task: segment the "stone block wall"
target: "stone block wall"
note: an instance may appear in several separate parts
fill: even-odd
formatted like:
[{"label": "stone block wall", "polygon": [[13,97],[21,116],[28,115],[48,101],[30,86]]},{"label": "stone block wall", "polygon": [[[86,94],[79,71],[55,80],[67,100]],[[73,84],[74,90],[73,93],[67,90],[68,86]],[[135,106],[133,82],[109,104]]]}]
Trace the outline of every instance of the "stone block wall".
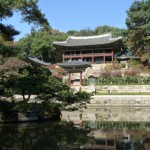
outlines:
[{"label": "stone block wall", "polygon": [[114,93],[128,93],[132,92],[130,93],[135,92],[150,92],[150,85],[109,85],[107,86],[96,86],[96,92],[101,93],[111,93],[109,94]]}]

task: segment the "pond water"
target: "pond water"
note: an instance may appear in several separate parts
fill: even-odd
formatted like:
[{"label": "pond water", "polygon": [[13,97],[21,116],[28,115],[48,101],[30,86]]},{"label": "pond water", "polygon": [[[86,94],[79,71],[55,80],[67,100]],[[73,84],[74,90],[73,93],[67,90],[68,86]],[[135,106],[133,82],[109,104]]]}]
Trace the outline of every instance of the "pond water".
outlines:
[{"label": "pond water", "polygon": [[46,121],[44,122],[32,123],[28,123],[10,124],[0,125],[0,150],[62,150],[85,149],[93,149],[106,150],[104,149],[113,150],[150,150],[150,122],[128,122],[124,121],[120,122],[112,121],[84,121],[82,127],[76,127],[72,125],[74,124],[62,122],[54,122]]}]

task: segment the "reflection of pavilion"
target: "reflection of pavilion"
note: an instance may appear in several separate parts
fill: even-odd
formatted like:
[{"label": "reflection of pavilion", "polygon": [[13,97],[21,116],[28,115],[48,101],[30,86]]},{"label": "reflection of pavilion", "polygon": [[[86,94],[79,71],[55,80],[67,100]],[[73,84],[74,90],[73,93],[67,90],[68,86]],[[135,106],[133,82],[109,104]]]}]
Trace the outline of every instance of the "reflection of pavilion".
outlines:
[{"label": "reflection of pavilion", "polygon": [[69,60],[71,61],[60,63],[58,63],[58,66],[63,68],[67,71],[68,75],[68,85],[71,86],[71,73],[80,73],[80,86],[82,83],[82,72],[85,71],[86,68],[90,66],[90,63],[89,62],[85,62],[81,60],[77,61],[73,61]]},{"label": "reflection of pavilion", "polygon": [[106,139],[102,138],[104,139],[100,138],[97,138],[99,139],[95,139],[94,143],[90,145],[89,144],[84,146],[83,147],[84,150],[88,149],[93,150],[116,150],[116,140],[114,139],[110,139],[104,138]]}]

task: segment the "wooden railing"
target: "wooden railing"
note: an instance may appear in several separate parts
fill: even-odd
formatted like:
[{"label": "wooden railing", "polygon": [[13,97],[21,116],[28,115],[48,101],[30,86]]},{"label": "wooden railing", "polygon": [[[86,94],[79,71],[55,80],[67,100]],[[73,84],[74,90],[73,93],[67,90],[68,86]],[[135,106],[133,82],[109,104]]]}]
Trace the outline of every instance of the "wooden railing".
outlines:
[{"label": "wooden railing", "polygon": [[86,57],[99,56],[112,56],[113,55],[112,51],[111,53],[95,53],[91,54],[93,53],[83,54],[76,54],[64,55],[64,58],[69,58],[72,57],[70,58],[82,57]]}]

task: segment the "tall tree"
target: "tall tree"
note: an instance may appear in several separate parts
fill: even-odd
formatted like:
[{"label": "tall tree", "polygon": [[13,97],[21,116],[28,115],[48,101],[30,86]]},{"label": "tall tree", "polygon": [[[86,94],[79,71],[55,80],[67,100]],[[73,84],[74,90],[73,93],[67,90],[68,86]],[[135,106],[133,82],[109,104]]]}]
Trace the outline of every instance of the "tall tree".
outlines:
[{"label": "tall tree", "polygon": [[23,56],[26,55],[34,55],[40,59],[44,60],[45,61],[53,63],[60,62],[61,60],[61,54],[59,50],[55,50],[53,46],[52,47],[52,42],[57,40],[59,41],[64,40],[68,37],[65,34],[60,32],[56,30],[50,30],[40,29],[39,31],[35,31],[33,30],[30,35],[28,35],[20,40],[18,43],[18,45],[21,49],[21,54],[19,54]]},{"label": "tall tree", "polygon": [[12,0],[14,1],[10,0],[1,0],[0,3],[0,20],[4,19],[8,17],[12,17],[12,16],[15,11],[19,11],[20,12],[22,16],[22,20],[27,22],[29,23],[33,23],[41,26],[45,26],[44,27],[49,25],[49,24],[46,18],[45,19],[45,15],[41,13],[41,11],[38,6],[38,4],[37,6],[38,0]]},{"label": "tall tree", "polygon": [[128,33],[127,44],[129,48],[134,54],[138,54],[138,55],[142,56],[143,60],[150,60],[150,0],[144,0],[140,1],[137,1],[133,2],[131,6],[127,12],[127,15],[126,24],[128,28]]},{"label": "tall tree", "polygon": [[111,32],[113,36],[113,37],[117,37],[121,36],[125,37],[126,33],[126,29],[123,29],[119,28],[106,25],[102,26],[100,26],[96,27],[95,32],[96,35],[99,35],[109,33]]},{"label": "tall tree", "polygon": [[[12,17],[14,12],[18,12],[21,13],[22,19],[24,21],[28,22],[29,24],[32,23],[39,26],[49,29],[49,24],[44,14],[41,13],[41,11],[38,6],[38,0],[0,0],[0,21],[2,21],[7,18]],[[0,23],[0,55],[4,56],[9,56],[15,52],[16,55],[16,50],[19,50],[15,47],[15,43],[13,42],[14,38],[14,36],[19,34],[19,32],[10,25],[5,25],[2,23]]]},{"label": "tall tree", "polygon": [[72,30],[68,30],[70,31],[66,32],[67,35],[80,36],[91,36],[95,34],[94,32],[95,31],[89,28],[84,28],[86,29],[81,29],[80,31]]}]

